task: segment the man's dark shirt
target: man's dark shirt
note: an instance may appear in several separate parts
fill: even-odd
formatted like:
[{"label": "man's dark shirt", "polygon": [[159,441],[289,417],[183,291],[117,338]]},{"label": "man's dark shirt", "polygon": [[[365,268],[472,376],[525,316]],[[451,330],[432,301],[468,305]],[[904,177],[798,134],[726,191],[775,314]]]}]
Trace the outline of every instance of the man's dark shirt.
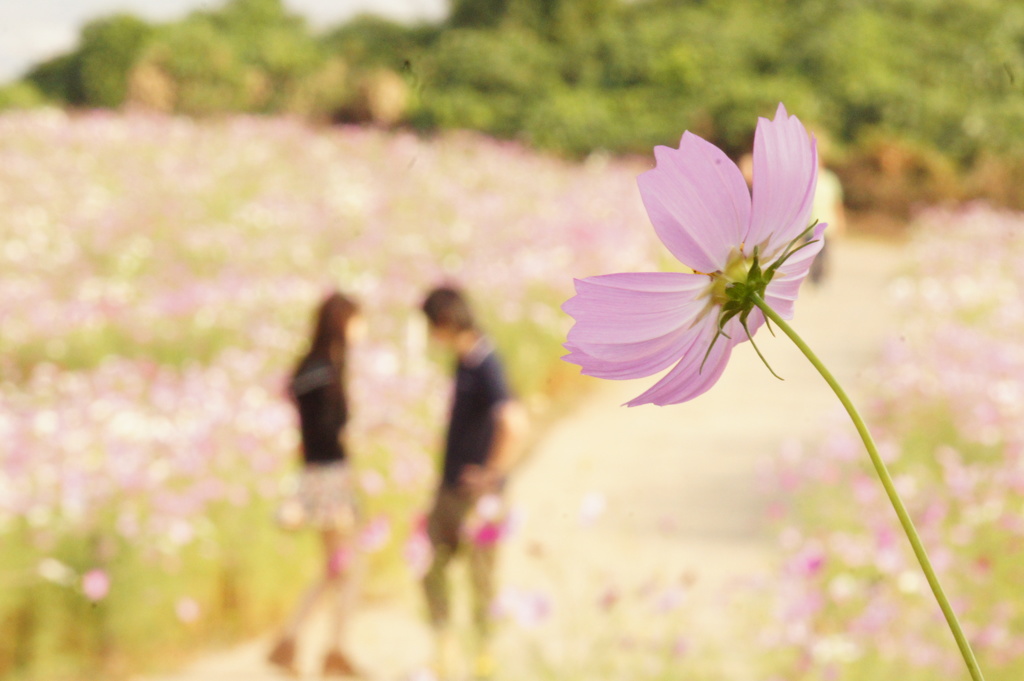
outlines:
[{"label": "man's dark shirt", "polygon": [[446,444],[442,483],[446,487],[456,487],[466,465],[485,465],[490,452],[495,432],[495,407],[511,398],[500,361],[486,340],[481,339],[471,352],[459,360],[455,374],[455,392],[450,417]]},{"label": "man's dark shirt", "polygon": [[327,463],[344,460],[346,455],[338,436],[348,420],[347,406],[337,387],[339,377],[330,363],[324,360],[310,360],[294,376],[291,386],[291,391],[298,408],[305,463]]}]

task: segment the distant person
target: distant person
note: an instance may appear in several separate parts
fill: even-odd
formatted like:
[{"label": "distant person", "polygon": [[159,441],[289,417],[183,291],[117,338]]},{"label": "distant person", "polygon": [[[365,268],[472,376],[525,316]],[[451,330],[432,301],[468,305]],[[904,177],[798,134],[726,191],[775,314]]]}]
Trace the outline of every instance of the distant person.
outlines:
[{"label": "distant person", "polygon": [[737,164],[746,182],[748,189],[751,189],[753,185],[753,157],[751,153],[746,153],[741,156],[737,162]]},{"label": "distant person", "polygon": [[818,285],[823,281],[828,264],[830,250],[829,245],[835,238],[844,236],[846,229],[846,220],[843,189],[838,176],[824,165],[822,156],[819,152],[818,159],[819,169],[814,200],[812,217],[823,223],[827,223],[827,237],[824,241],[822,249],[814,259],[808,276],[813,284]]},{"label": "distant person", "polygon": [[[501,362],[491,343],[478,327],[466,298],[460,290],[441,286],[431,291],[422,304],[432,339],[455,355],[454,392],[449,418],[440,483],[427,523],[427,531],[433,550],[433,559],[423,581],[430,618],[436,634],[436,666],[441,679],[453,673],[457,651],[456,639],[451,627],[447,573],[449,564],[459,549],[465,530],[464,523],[482,501],[491,505],[500,498],[508,476],[517,460],[525,426],[525,412],[509,390]],[[490,607],[495,594],[496,543],[469,541],[466,547],[473,600],[473,617],[477,645],[473,672],[476,679],[488,679],[493,675],[495,664],[490,647],[491,629]]]},{"label": "distant person", "polygon": [[323,675],[356,676],[356,668],[342,651],[345,626],[352,612],[356,588],[354,570],[357,515],[349,456],[345,443],[345,428],[349,420],[349,403],[346,391],[346,373],[349,345],[361,336],[364,326],[356,303],[336,291],[325,298],[318,308],[309,349],[301,358],[292,375],[290,392],[298,413],[301,436],[301,469],[298,496],[299,522],[320,532],[323,548],[323,572],[305,593],[268,657],[270,663],[292,674],[296,673],[296,647],[300,631],[318,602],[326,598],[330,608],[329,648],[323,661]]}]

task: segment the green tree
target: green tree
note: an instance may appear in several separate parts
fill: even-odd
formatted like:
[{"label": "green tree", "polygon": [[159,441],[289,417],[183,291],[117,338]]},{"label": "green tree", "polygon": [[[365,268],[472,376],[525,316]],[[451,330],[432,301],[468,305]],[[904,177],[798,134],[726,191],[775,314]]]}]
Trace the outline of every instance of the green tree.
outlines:
[{"label": "green tree", "polygon": [[397,71],[407,70],[419,60],[422,52],[430,47],[440,32],[438,28],[426,26],[411,27],[371,15],[360,15],[343,25],[327,33],[321,40],[323,47],[331,54],[339,57],[354,68],[360,70],[382,67]]},{"label": "green tree", "polygon": [[318,41],[311,34],[303,16],[288,11],[281,0],[232,0],[225,7],[217,11],[198,13],[192,19],[206,22],[232,46],[233,51],[244,64],[259,72],[259,77],[265,79],[263,102],[256,105],[258,109],[270,112],[281,110],[303,80],[319,72],[326,62],[326,56]]},{"label": "green tree", "polygon": [[147,67],[167,75],[172,85],[173,93],[172,109],[185,114],[206,115],[228,111],[248,111],[258,102],[262,102],[265,96],[265,82],[259,77],[259,73],[247,67],[231,42],[225,40],[222,34],[210,23],[200,18],[193,18],[163,29],[145,59]]},{"label": "green tree", "polygon": [[145,22],[129,14],[120,14],[91,22],[83,28],[77,55],[78,78],[81,90],[81,103],[98,107],[115,108],[124,103],[127,92],[129,75],[149,42],[155,30]]},{"label": "green tree", "polygon": [[449,25],[454,28],[495,28],[502,22],[508,10],[508,6],[513,0],[452,0],[449,21]]},{"label": "green tree", "polygon": [[421,103],[430,118],[443,127],[471,127],[502,136],[514,136],[523,129],[523,118],[533,103],[543,98],[551,87],[557,83],[557,61],[549,45],[527,32],[512,28],[497,30],[458,29],[445,32],[425,60]]},{"label": "green tree", "polygon": [[955,162],[961,170],[983,163],[984,177],[1008,187],[1017,170],[1000,180],[996,169],[1024,150],[1024,5],[996,0],[452,0],[450,18],[435,25],[407,27],[378,17],[360,16],[319,38],[280,0],[229,0],[224,7],[194,14],[187,20],[153,31],[131,17],[112,17],[89,24],[76,51],[34,67],[26,81],[50,100],[76,105],[118,106],[131,74],[150,100],[186,113],[225,111],[295,112],[317,118],[409,122],[420,128],[468,127],[580,156],[595,147],[612,151],[642,151],[653,143],[676,144],[680,130],[692,129],[734,154],[749,149],[753,117],[772,114],[780,101],[852,155],[848,166],[871,169],[879,156],[893,149],[925,160],[917,166],[939,167],[935,152]]},{"label": "green tree", "polygon": [[11,109],[24,109],[36,107],[44,103],[45,98],[35,85],[27,81],[22,81],[0,86],[0,111]]},{"label": "green tree", "polygon": [[526,96],[537,91],[557,78],[554,67],[556,59],[550,47],[531,34],[515,29],[492,31],[462,29],[445,32],[430,56],[429,72],[431,85],[435,87],[468,87],[484,92],[510,92]]},{"label": "green tree", "polygon": [[56,103],[68,105],[80,105],[84,100],[80,80],[79,57],[77,53],[71,53],[52,58],[32,67],[24,79],[39,90],[47,99]]}]

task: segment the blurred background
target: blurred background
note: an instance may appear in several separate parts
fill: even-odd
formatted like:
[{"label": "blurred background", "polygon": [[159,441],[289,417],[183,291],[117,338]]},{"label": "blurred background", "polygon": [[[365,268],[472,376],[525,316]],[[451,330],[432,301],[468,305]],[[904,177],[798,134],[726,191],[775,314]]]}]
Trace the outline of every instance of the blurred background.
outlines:
[{"label": "blurred background", "polygon": [[[900,257],[900,279],[885,295],[901,306],[900,344],[884,346],[869,394],[886,443],[915,479],[910,503],[937,545],[957,547],[943,563],[995,680],[1018,678],[1024,647],[1024,609],[1017,594],[1024,527],[1022,354],[1009,339],[1022,330],[1024,154],[1024,6],[991,0],[383,0],[73,1],[0,4],[0,535],[0,680],[118,679],[174,669],[184,656],[263,634],[282,619],[317,562],[313,538],[281,531],[271,518],[294,478],[297,432],[284,387],[323,291],[338,286],[367,302],[370,331],[353,376],[357,415],[352,432],[368,522],[360,542],[373,567],[364,598],[413,604],[425,554],[419,515],[431,492],[447,397],[447,367],[428,354],[416,307],[425,288],[449,278],[466,282],[509,366],[512,381],[541,424],[553,424],[592,387],[558,359],[569,321],[559,310],[577,276],[660,267],[665,259],[636,194],[635,176],[652,165],[651,149],[692,130],[738,158],[750,149],[755,122],[782,102],[817,134],[824,161],[842,183],[850,239],[872,238]],[[874,493],[843,481],[866,479],[842,438],[785,448],[769,477],[787,492],[770,519],[785,529],[785,565],[774,579],[783,602],[763,606],[793,624],[768,637],[748,633],[762,679],[930,678],[955,663],[908,566],[885,528]],[[534,678],[675,678],[696,644],[666,635],[641,645],[616,639],[602,653],[532,667]],[[602,584],[585,598],[600,611],[679,613],[675,590],[612,592]],[[508,595],[527,628],[547,611],[546,595]],[[880,652],[869,644],[893,621],[905,632]],[[719,678],[711,648],[690,678]]]},{"label": "blurred background", "polygon": [[597,151],[646,154],[654,143],[675,143],[681,129],[691,129],[734,153],[750,147],[750,119],[781,98],[827,140],[826,155],[845,183],[853,210],[875,208],[905,215],[911,204],[983,196],[1008,204],[1018,200],[1023,109],[1020,10],[981,0],[969,4],[918,0],[862,2],[708,2],[593,0],[424,0],[365,2],[107,2],[93,1],[0,8],[4,35],[0,74],[10,81],[0,93],[4,108],[50,104],[75,108],[136,108],[189,115],[236,113],[289,114],[315,121],[373,123],[421,131],[471,129],[575,158]]}]

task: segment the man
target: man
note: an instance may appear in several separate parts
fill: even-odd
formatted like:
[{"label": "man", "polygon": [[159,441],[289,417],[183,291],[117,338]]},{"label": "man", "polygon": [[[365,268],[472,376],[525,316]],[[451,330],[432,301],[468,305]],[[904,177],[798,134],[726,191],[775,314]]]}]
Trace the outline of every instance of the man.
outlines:
[{"label": "man", "polygon": [[[446,440],[441,480],[426,526],[433,549],[433,562],[424,577],[424,585],[431,622],[437,635],[437,665],[440,676],[450,675],[454,664],[456,642],[450,626],[447,568],[460,546],[465,522],[483,499],[491,507],[501,493],[508,475],[516,461],[525,425],[525,412],[509,391],[501,363],[489,341],[479,329],[466,299],[459,289],[442,286],[430,292],[422,304],[433,340],[456,355],[455,387]],[[489,608],[495,594],[494,573],[496,558],[495,542],[470,541],[467,550],[472,589],[477,646],[474,672],[477,679],[488,679],[494,672],[494,662],[489,649],[490,627]]]}]

